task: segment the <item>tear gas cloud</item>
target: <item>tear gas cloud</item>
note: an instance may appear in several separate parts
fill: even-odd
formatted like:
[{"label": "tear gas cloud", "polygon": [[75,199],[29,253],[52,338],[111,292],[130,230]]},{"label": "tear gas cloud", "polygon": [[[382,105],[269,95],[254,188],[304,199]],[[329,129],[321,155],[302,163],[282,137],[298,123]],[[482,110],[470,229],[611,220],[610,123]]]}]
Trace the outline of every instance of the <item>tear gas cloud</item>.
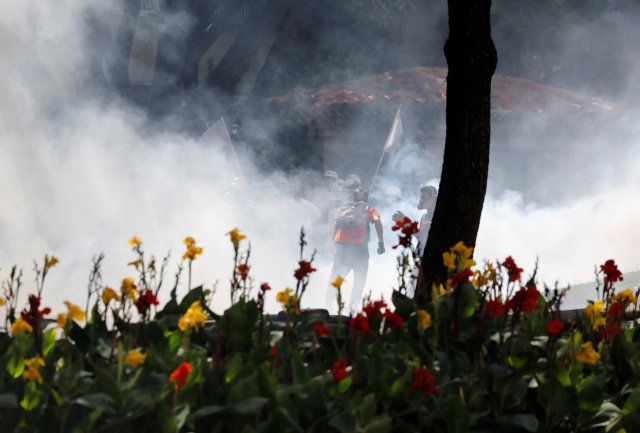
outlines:
[{"label": "tear gas cloud", "polygon": [[[316,268],[303,305],[323,308],[332,259],[329,229],[315,204],[323,202],[320,174],[301,170],[288,174],[257,170],[247,156],[241,156],[243,177],[261,182],[232,183],[238,172],[211,146],[165,128],[150,132],[141,111],[120,101],[106,103],[93,100],[91,91],[78,84],[87,56],[96,55],[87,44],[83,2],[67,1],[55,5],[7,0],[0,5],[0,113],[0,278],[5,279],[13,263],[25,270],[25,292],[32,291],[31,270],[33,259],[41,260],[43,254],[53,254],[61,261],[48,277],[44,295],[47,303],[57,312],[65,299],[83,305],[92,256],[104,251],[103,280],[106,285],[117,286],[122,278],[136,273],[127,263],[136,259],[126,242],[134,234],[141,238],[146,253],[161,258],[171,250],[171,260],[161,298],[166,299],[183,249],[182,238],[192,235],[205,252],[194,264],[192,281],[210,288],[219,281],[212,308],[219,312],[230,302],[227,290],[233,251],[224,233],[237,226],[251,240],[251,272],[256,286],[267,280],[275,290],[296,284],[292,274],[299,256],[298,231],[304,225],[309,241],[305,258],[317,247]],[[592,279],[594,266],[614,257],[623,271],[640,270],[640,260],[634,248],[640,238],[638,193],[640,185],[637,112],[628,106],[625,115],[560,149],[543,146],[558,132],[558,120],[538,117],[508,137],[494,137],[488,188],[475,257],[496,260],[511,255],[530,273],[538,257],[540,282],[576,283]],[[396,153],[379,190],[396,185],[402,192],[401,200],[381,205],[388,253],[378,257],[372,249],[366,291],[388,299],[396,281],[394,235],[389,229],[391,212],[398,209],[418,220],[417,200],[419,183],[426,182],[437,185],[442,161],[442,145],[423,151],[418,143],[407,143]],[[39,20],[37,42],[30,40],[34,15]],[[270,296],[265,309],[276,312],[274,297]],[[545,151],[522,154],[517,149],[536,149],[536,145]],[[179,294],[187,291],[184,272]],[[306,191],[308,200],[300,200],[299,187]],[[384,141],[385,137],[365,137],[370,141]]]}]

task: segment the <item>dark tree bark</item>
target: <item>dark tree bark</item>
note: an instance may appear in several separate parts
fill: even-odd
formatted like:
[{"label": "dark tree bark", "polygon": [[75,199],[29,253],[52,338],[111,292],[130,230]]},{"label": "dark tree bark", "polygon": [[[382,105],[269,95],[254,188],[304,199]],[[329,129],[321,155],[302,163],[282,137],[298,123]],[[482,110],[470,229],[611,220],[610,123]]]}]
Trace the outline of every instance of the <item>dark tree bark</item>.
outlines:
[{"label": "dark tree bark", "polygon": [[443,282],[447,276],[442,260],[442,253],[461,240],[468,246],[475,246],[486,189],[489,164],[490,138],[490,107],[491,79],[497,64],[497,53],[491,37],[490,12],[491,0],[448,0],[449,34],[444,49],[449,69],[447,80],[446,133],[445,147],[440,188],[429,236],[422,260],[422,270],[415,296],[421,302],[428,298],[432,283]]}]

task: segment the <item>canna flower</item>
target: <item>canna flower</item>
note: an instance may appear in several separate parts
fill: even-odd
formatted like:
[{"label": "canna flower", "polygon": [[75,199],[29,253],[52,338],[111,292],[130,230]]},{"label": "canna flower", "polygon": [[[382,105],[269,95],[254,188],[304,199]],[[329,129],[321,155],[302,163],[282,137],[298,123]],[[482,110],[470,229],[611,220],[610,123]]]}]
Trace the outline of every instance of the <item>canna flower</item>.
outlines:
[{"label": "canna flower", "polygon": [[77,321],[81,321],[85,319],[86,315],[84,311],[78,306],[67,301],[64,301],[64,303],[67,307],[68,311],[68,317],[72,319]]},{"label": "canna flower", "polygon": [[292,296],[291,294],[292,290],[291,288],[286,288],[285,290],[277,292],[276,297],[277,302],[278,302],[283,305],[288,305]]},{"label": "canna flower", "polygon": [[518,267],[512,257],[509,255],[501,265],[505,267],[507,271],[509,279],[509,282],[520,280],[521,274],[523,271],[523,269]]},{"label": "canna flower", "polygon": [[451,279],[447,281],[447,286],[452,287],[458,284],[464,283],[468,282],[470,278],[475,274],[468,268],[461,271],[454,275]]},{"label": "canna flower", "polygon": [[56,265],[59,261],[56,257],[52,255],[50,258],[48,255],[45,255],[44,266],[46,268],[50,268]]},{"label": "canna flower", "polygon": [[273,346],[270,347],[269,354],[270,358],[275,359],[277,355],[277,350],[276,346],[271,345]]},{"label": "canna flower", "polygon": [[500,299],[492,299],[494,300],[490,300],[487,304],[487,315],[490,317],[498,317],[503,316],[506,310],[505,305],[502,303]]},{"label": "canna flower", "polygon": [[124,360],[124,364],[134,367],[144,363],[148,354],[139,352],[139,349],[133,349],[128,352]]},{"label": "canna flower", "polygon": [[613,296],[614,300],[628,305],[632,304],[636,304],[637,300],[636,296],[634,294],[631,289],[625,289],[625,290]]},{"label": "canna flower", "polygon": [[585,309],[583,313],[585,317],[586,317],[592,321],[602,314],[604,311],[604,302],[600,300],[595,302],[589,302]]},{"label": "canna flower", "polygon": [[194,238],[190,237],[186,237],[183,242],[187,248],[185,252],[182,257],[183,260],[188,260],[192,261],[196,259],[203,252],[203,248],[196,246],[196,242]]},{"label": "canna flower", "polygon": [[604,328],[606,326],[607,322],[606,323],[606,318],[602,316],[601,316],[596,318],[596,319],[592,321],[592,330],[597,332],[600,328]]},{"label": "canna flower", "polygon": [[33,333],[33,327],[26,321],[20,316],[12,323],[11,327],[12,335],[17,336],[21,335],[25,333]]},{"label": "canna flower", "polygon": [[576,354],[576,360],[582,363],[586,364],[593,365],[599,360],[600,356],[597,351],[594,350],[593,346],[591,341],[588,341],[580,346],[580,348]]},{"label": "canna flower", "polygon": [[426,366],[421,368],[414,368],[412,372],[415,378],[410,387],[411,391],[418,391],[429,394],[436,394],[439,392],[439,388],[435,384],[436,378]]},{"label": "canna flower", "polygon": [[607,315],[609,317],[616,318],[614,319],[620,320],[623,318],[625,310],[625,305],[624,305],[620,302],[613,302],[609,307],[609,309]]},{"label": "canna flower", "polygon": [[418,324],[418,328],[421,332],[427,329],[432,326],[432,322],[430,314],[426,311],[422,309],[420,309],[417,313]]},{"label": "canna flower", "polygon": [[135,302],[136,307],[141,315],[145,315],[152,305],[159,305],[159,301],[155,295],[150,289],[146,289],[142,294]]},{"label": "canna flower", "polygon": [[452,247],[451,250],[454,253],[456,253],[463,257],[467,259],[470,258],[473,252],[473,247],[468,247],[461,241],[460,241]]},{"label": "canna flower", "polygon": [[387,309],[383,315],[385,319],[385,327],[393,328],[393,329],[401,327],[404,323],[404,319],[396,312],[391,312]]},{"label": "canna flower", "polygon": [[102,300],[106,307],[113,300],[120,301],[120,297],[117,294],[113,289],[109,287],[105,287],[103,290],[102,295]]},{"label": "canna flower", "polygon": [[350,318],[349,326],[353,329],[361,332],[365,334],[370,334],[371,330],[368,318],[364,314],[359,314],[351,319]]},{"label": "canna flower", "polygon": [[344,359],[340,359],[335,361],[334,362],[332,368],[332,375],[336,383],[340,383],[344,379],[346,378],[347,374],[348,361]]},{"label": "canna flower", "polygon": [[43,384],[43,379],[39,371],[39,368],[45,366],[45,363],[43,359],[39,357],[35,357],[25,360],[25,363],[28,369],[24,372],[23,376],[26,380],[32,382],[36,382],[39,384]]},{"label": "canna flower", "polygon": [[137,291],[136,288],[137,288],[132,277],[127,277],[125,278],[124,278],[121,284],[121,294],[125,297],[131,299],[131,293]]},{"label": "canna flower", "polygon": [[563,325],[558,319],[554,317],[548,324],[546,329],[549,334],[552,335],[558,335],[561,331],[563,329]]},{"label": "canna flower", "polygon": [[37,356],[29,359],[25,360],[25,364],[26,364],[28,368],[37,368],[45,366],[45,363],[43,359]]},{"label": "canna flower", "polygon": [[178,325],[179,329],[183,331],[187,331],[189,329],[195,328],[196,332],[200,326],[204,326],[206,321],[207,316],[204,312],[199,299],[198,301],[193,302],[187,311],[180,319]]},{"label": "canna flower", "polygon": [[245,263],[241,263],[236,266],[236,273],[244,282],[248,277],[248,273],[250,269],[249,265]]},{"label": "canna flower", "polygon": [[442,295],[448,292],[448,291],[444,286],[443,284],[439,284],[435,291],[437,295]]},{"label": "canna flower", "polygon": [[194,238],[189,236],[183,240],[183,245],[184,243],[187,247],[195,245],[196,242]]},{"label": "canna flower", "polygon": [[443,255],[443,263],[446,268],[450,271],[456,270],[456,266],[455,262],[456,256],[454,253],[448,252],[444,252]]},{"label": "canna flower", "polygon": [[137,247],[137,246],[141,245],[142,242],[140,238],[136,236],[134,236],[128,241],[129,246]]},{"label": "canna flower", "polygon": [[175,382],[175,389],[176,395],[180,390],[186,383],[187,379],[190,374],[192,370],[191,366],[188,362],[184,362],[178,366],[172,373],[169,377],[169,382]]},{"label": "canna flower", "polygon": [[387,309],[387,304],[382,300],[377,301],[371,302],[363,307],[363,312],[369,317],[370,317],[381,314],[383,309]]},{"label": "canna flower", "polygon": [[63,313],[59,313],[57,316],[57,317],[56,321],[59,327],[63,329],[65,328],[68,320],[68,318],[67,314]]},{"label": "canna flower", "polygon": [[234,229],[228,232],[227,235],[229,235],[231,241],[234,247],[234,248],[238,248],[239,244],[241,240],[246,238],[246,236],[240,233],[238,228],[234,228]]},{"label": "canna flower", "polygon": [[326,336],[330,335],[330,330],[328,326],[318,321],[316,321],[313,326],[313,328],[315,335],[319,337],[322,336]]},{"label": "canna flower", "polygon": [[298,262],[299,264],[299,268],[294,271],[294,276],[297,280],[301,280],[303,277],[307,276],[311,273],[316,271],[316,269],[311,266],[311,262],[303,260],[302,260]]},{"label": "canna flower", "polygon": [[600,268],[604,275],[604,282],[605,284],[610,282],[613,283],[617,281],[623,281],[623,277],[621,272],[617,267],[613,259],[608,259]]},{"label": "canna flower", "polygon": [[340,289],[342,284],[343,284],[344,280],[341,276],[337,276],[335,280],[332,283],[331,281],[331,285],[337,289]]}]

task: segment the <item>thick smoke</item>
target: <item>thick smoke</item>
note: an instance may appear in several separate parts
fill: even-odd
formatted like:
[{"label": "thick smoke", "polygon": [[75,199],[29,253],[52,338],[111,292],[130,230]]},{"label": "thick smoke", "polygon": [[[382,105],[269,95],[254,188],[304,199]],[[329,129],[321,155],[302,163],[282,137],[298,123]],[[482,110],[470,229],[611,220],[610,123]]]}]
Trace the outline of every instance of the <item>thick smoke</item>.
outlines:
[{"label": "thick smoke", "polygon": [[[204,254],[195,262],[193,281],[210,289],[219,280],[213,308],[219,311],[229,304],[227,288],[232,269],[232,248],[224,234],[237,225],[251,240],[251,271],[256,286],[266,280],[277,290],[296,284],[292,274],[299,256],[298,231],[304,225],[309,241],[305,259],[317,247],[316,268],[304,305],[323,308],[332,258],[329,230],[321,211],[312,206],[334,197],[323,198],[319,173],[301,170],[286,174],[254,168],[263,164],[240,154],[242,174],[248,181],[233,180],[239,173],[212,144],[200,143],[177,132],[150,132],[144,112],[117,99],[106,102],[98,89],[86,88],[86,66],[98,64],[92,39],[87,37],[85,2],[68,1],[54,4],[7,0],[0,4],[0,112],[0,277],[5,278],[13,263],[25,270],[25,292],[33,289],[30,272],[33,259],[41,260],[44,254],[55,254],[61,261],[50,275],[45,291],[46,304],[59,311],[65,299],[84,305],[86,283],[93,255],[104,251],[103,282],[116,287],[122,278],[136,273],[127,263],[135,259],[126,242],[133,234],[142,238],[145,251],[161,259],[170,249],[172,256],[161,298],[166,298],[183,249],[182,239],[190,234],[204,247]],[[638,131],[632,97],[625,93],[623,113],[585,133],[585,125],[565,123],[554,118],[524,116],[522,128],[494,137],[488,193],[480,229],[476,258],[503,259],[510,254],[529,272],[539,257],[539,281],[573,283],[591,280],[595,265],[614,257],[624,272],[640,269],[640,261],[635,250],[640,234],[635,218],[639,214]],[[437,186],[444,142],[423,152],[420,143],[407,143],[397,151],[375,198],[385,224],[386,255],[376,256],[372,246],[367,292],[388,298],[397,279],[390,216],[397,209],[417,219],[418,186],[425,181]],[[361,135],[359,142],[384,142],[384,137],[371,137],[354,127],[353,136]],[[380,197],[391,185],[402,190],[400,200]],[[573,42],[585,29],[570,29],[565,39]],[[161,131],[180,131],[180,126],[168,124]],[[266,310],[278,310],[271,296]],[[277,125],[263,125],[264,131],[277,131]],[[576,75],[576,87],[588,92]],[[184,273],[180,293],[187,291]],[[630,79],[629,92],[637,91]],[[561,149],[557,136],[565,137]],[[412,65],[398,59],[398,66]]]}]

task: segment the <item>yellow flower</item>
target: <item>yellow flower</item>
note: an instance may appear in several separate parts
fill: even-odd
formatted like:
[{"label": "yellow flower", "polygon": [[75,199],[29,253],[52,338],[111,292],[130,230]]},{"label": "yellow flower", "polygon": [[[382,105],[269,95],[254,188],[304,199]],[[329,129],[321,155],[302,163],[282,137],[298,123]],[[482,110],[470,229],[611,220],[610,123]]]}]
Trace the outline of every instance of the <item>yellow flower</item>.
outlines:
[{"label": "yellow flower", "polygon": [[29,368],[24,372],[23,377],[27,380],[33,382],[38,382],[36,383],[41,384],[43,383],[43,379],[38,369],[34,368]]},{"label": "yellow flower", "polygon": [[84,311],[78,306],[67,301],[64,301],[64,303],[67,307],[68,311],[68,316],[72,319],[77,321],[81,321],[85,319],[86,315]]},{"label": "yellow flower", "polygon": [[188,247],[194,245],[195,245],[196,240],[192,237],[188,236],[183,241],[184,244]]},{"label": "yellow flower", "polygon": [[442,295],[448,292],[448,290],[442,285],[444,284],[439,284],[436,289],[435,285],[432,286],[434,289],[436,295]]},{"label": "yellow flower", "polygon": [[600,356],[597,351],[594,350],[593,346],[591,341],[588,341],[580,346],[580,348],[576,354],[576,360],[582,363],[587,364],[593,365],[599,360]]},{"label": "yellow flower", "polygon": [[470,258],[472,254],[473,250],[473,247],[466,247],[462,241],[460,241],[450,249],[451,251],[460,255],[465,258]]},{"label": "yellow flower", "polygon": [[37,368],[45,366],[45,362],[44,361],[41,357],[37,356],[32,358],[25,360],[25,364],[26,364],[28,368]]},{"label": "yellow flower", "polygon": [[455,262],[456,256],[454,253],[448,252],[444,252],[443,255],[443,261],[444,265],[449,271],[453,271],[456,267]]},{"label": "yellow flower", "polygon": [[6,305],[5,304],[6,302],[4,298],[0,297],[0,306]]},{"label": "yellow flower", "polygon": [[182,259],[194,260],[198,257],[197,256],[202,254],[204,248],[195,246],[195,244],[191,244],[193,245],[188,245],[187,248],[186,252],[183,254]]},{"label": "yellow flower", "polygon": [[21,335],[24,333],[29,333],[33,332],[33,329],[31,325],[19,316],[12,324],[11,326],[12,334],[15,336]]},{"label": "yellow flower", "polygon": [[339,289],[343,283],[344,281],[344,279],[340,276],[338,276],[332,283],[331,281],[331,285],[337,289]]},{"label": "yellow flower", "polygon": [[104,287],[102,295],[102,299],[104,304],[107,305],[114,299],[120,302],[120,298],[117,294],[113,289],[109,287]]},{"label": "yellow flower", "polygon": [[121,292],[123,296],[125,296],[129,297],[130,292],[136,290],[136,286],[132,277],[127,277],[123,279],[121,286]]},{"label": "yellow flower", "polygon": [[281,303],[283,305],[288,305],[290,302],[291,295],[292,289],[290,288],[286,288],[285,290],[277,292],[276,297],[277,302]]},{"label": "yellow flower", "polygon": [[228,232],[227,235],[229,235],[231,241],[235,248],[237,248],[241,240],[246,238],[246,236],[240,233],[238,228],[234,228],[234,229]]},{"label": "yellow flower", "polygon": [[129,246],[137,246],[141,245],[142,242],[140,238],[136,236],[134,236],[128,241]]},{"label": "yellow flower", "polygon": [[592,321],[592,327],[593,331],[598,331],[598,330],[606,325],[606,318],[602,316],[600,316],[598,317]]},{"label": "yellow flower", "polygon": [[635,304],[637,301],[637,299],[631,289],[627,289],[613,296],[614,300],[619,302],[626,303],[627,305],[631,304]]},{"label": "yellow flower", "polygon": [[468,258],[466,258],[463,263],[464,265],[464,269],[466,269],[471,268],[471,267],[476,265],[476,264],[475,260]]},{"label": "yellow flower", "polygon": [[193,328],[197,330],[199,326],[204,326],[206,321],[207,316],[204,312],[199,300],[191,304],[190,308],[187,311],[180,319],[178,324],[179,328],[183,331]]},{"label": "yellow flower", "polygon": [[63,313],[59,313],[57,316],[57,323],[60,328],[65,328],[68,319],[67,315]]},{"label": "yellow flower", "polygon": [[604,302],[600,300],[594,303],[590,301],[584,310],[583,314],[589,319],[593,321],[604,312]]},{"label": "yellow flower", "polygon": [[48,257],[50,256],[46,255],[45,256],[45,268],[50,268],[56,265],[59,261],[55,256]]},{"label": "yellow flower", "polygon": [[136,289],[131,289],[127,294],[127,298],[131,300],[134,304],[135,303],[138,301],[138,290]]},{"label": "yellow flower", "polygon": [[147,355],[146,353],[142,353],[137,349],[133,349],[128,352],[124,360],[124,364],[135,367],[145,362]]},{"label": "yellow flower", "polygon": [[430,314],[426,311],[421,309],[417,311],[418,321],[418,327],[420,331],[423,331],[427,329],[432,326],[432,322]]}]

